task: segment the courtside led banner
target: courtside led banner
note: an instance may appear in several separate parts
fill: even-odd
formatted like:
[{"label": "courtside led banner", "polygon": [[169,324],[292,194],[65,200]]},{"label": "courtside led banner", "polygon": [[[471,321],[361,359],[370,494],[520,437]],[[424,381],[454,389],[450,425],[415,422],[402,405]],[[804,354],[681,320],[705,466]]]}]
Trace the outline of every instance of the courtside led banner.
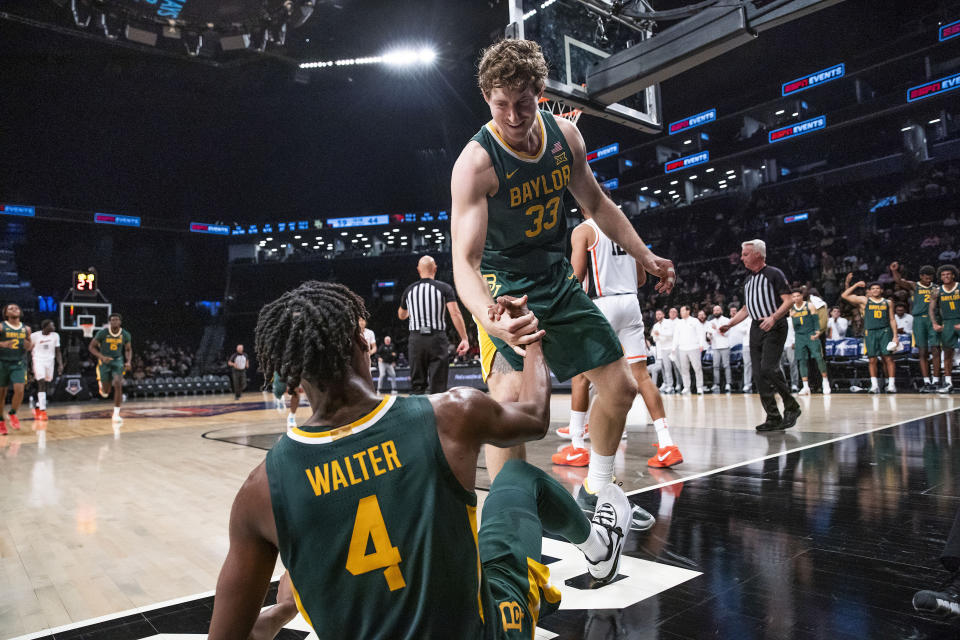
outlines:
[{"label": "courtside led banner", "polygon": [[687,130],[716,120],[717,116],[716,108],[709,110],[687,118],[671,123],[668,128],[669,135],[681,133]]},{"label": "courtside led banner", "polygon": [[619,152],[619,143],[614,143],[593,151],[587,153],[586,158],[588,163],[590,163],[603,158],[618,154]]},{"label": "courtside led banner", "polygon": [[825,116],[820,116],[797,124],[773,130],[768,135],[768,139],[769,143],[777,142],[802,135],[825,128],[826,124],[826,120]]},{"label": "courtside led banner", "polygon": [[939,40],[944,41],[955,37],[960,36],[960,20],[940,27],[939,32]]},{"label": "courtside led banner", "polygon": [[665,173],[669,173],[709,162],[709,151],[703,151],[698,153],[668,162],[664,164]]},{"label": "courtside led banner", "polygon": [[843,77],[845,73],[845,64],[841,63],[807,76],[793,80],[782,85],[782,96],[788,96],[825,83]]},{"label": "courtside led banner", "polygon": [[952,75],[908,89],[907,97],[907,101],[911,102],[919,100],[944,93],[955,89],[960,88],[960,73]]}]

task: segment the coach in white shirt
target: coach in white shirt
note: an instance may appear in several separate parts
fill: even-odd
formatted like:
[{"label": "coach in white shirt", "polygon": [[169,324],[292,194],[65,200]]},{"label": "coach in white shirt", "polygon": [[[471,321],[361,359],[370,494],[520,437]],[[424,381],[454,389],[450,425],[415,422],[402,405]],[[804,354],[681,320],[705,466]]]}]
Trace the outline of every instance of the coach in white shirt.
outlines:
[{"label": "coach in white shirt", "polygon": [[730,323],[730,318],[723,316],[723,308],[719,305],[715,305],[713,309],[713,318],[708,321],[707,331],[713,353],[713,385],[712,390],[715,394],[720,391],[720,368],[723,367],[725,384],[724,388],[727,393],[731,392],[730,337],[721,332],[718,328]]},{"label": "coach in white shirt", "polygon": [[834,340],[846,337],[849,321],[841,316],[839,307],[833,307],[830,313],[830,317],[827,322],[827,339]]},{"label": "coach in white shirt", "polygon": [[661,387],[661,392],[666,394],[675,393],[676,379],[674,373],[680,374],[673,353],[673,344],[675,328],[678,318],[678,312],[676,308],[669,308],[668,317],[664,318],[662,312],[658,311],[656,316],[657,320],[651,331],[651,335],[656,343],[658,360],[660,360],[664,383]]},{"label": "coach in white shirt", "polygon": [[689,394],[691,390],[690,368],[692,367],[696,375],[697,389],[698,394],[704,394],[701,357],[702,351],[706,348],[705,333],[703,326],[697,318],[690,316],[690,306],[683,305],[680,310],[680,317],[675,326],[673,346],[673,352],[677,354],[683,383],[683,394]]}]

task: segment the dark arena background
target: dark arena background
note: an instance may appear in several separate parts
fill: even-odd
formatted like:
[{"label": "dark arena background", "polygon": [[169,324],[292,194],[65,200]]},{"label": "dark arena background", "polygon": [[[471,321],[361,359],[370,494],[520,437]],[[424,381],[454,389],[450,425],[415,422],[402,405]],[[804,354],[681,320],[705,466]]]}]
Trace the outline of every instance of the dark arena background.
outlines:
[{"label": "dark arena background", "polygon": [[[542,559],[563,595],[559,612],[536,621],[535,638],[924,639],[960,637],[960,581],[940,561],[959,543],[950,533],[960,508],[960,399],[950,385],[960,351],[933,350],[943,375],[933,379],[913,333],[925,319],[910,297],[923,265],[934,266],[933,285],[949,296],[941,266],[960,264],[960,4],[953,0],[406,0],[0,0],[0,304],[16,303],[34,334],[53,319],[62,355],[42,407],[33,364],[13,420],[14,384],[7,390],[0,443],[0,638],[114,639],[207,637],[218,574],[228,551],[230,506],[245,477],[286,432],[314,415],[305,397],[292,413],[289,396],[275,397],[255,355],[254,330],[261,307],[308,279],[342,283],[364,299],[380,354],[389,335],[397,349],[396,394],[411,393],[408,323],[397,315],[422,255],[436,259],[438,280],[453,285],[451,171],[465,144],[492,116],[476,84],[481,50],[506,36],[539,41],[551,67],[542,108],[575,121],[586,143],[587,166],[650,248],[676,264],[677,285],[669,295],[655,291],[653,278],[637,292],[651,354],[647,360],[684,462],[668,467],[647,466],[659,435],[641,397],[635,399],[615,461],[615,474],[632,503],[656,517],[652,528],[629,535],[616,582],[592,589],[580,552],[569,543],[545,535]],[[720,345],[708,327],[745,303],[741,242],[764,239],[768,258],[830,324],[820,339],[829,377],[800,380],[793,332],[786,342],[781,369],[803,411],[795,427],[758,433],[765,412],[747,374],[743,326],[729,332],[730,373],[712,366]],[[857,281],[877,282],[896,312],[891,387],[884,366],[871,382],[864,312],[840,294]],[[527,445],[527,459],[577,494],[588,467],[553,464],[571,415],[571,382],[553,379],[549,434]],[[117,312],[133,346],[120,391],[102,399],[89,343]],[[657,312],[686,305],[702,319],[702,380],[675,367]],[[464,355],[448,315],[449,385],[485,388],[475,321],[460,303],[470,347]],[[279,633],[280,638],[333,638],[298,616]],[[237,389],[229,361],[241,343],[249,361],[244,389]],[[569,192],[562,207],[570,231],[584,219]],[[491,481],[482,455],[477,470],[477,499],[485,500]],[[274,604],[283,567],[278,560],[264,608]],[[939,593],[926,607],[914,594],[925,590]]]}]

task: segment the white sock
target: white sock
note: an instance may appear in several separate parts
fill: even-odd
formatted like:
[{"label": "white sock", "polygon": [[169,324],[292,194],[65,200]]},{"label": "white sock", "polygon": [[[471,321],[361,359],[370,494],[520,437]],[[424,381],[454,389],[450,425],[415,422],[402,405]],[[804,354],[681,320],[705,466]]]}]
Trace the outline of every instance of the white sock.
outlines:
[{"label": "white sock", "polygon": [[116,405],[113,410],[113,415],[114,417],[118,417],[120,414],[120,407],[116,407]]},{"label": "white sock", "polygon": [[887,384],[888,388],[892,389],[895,388],[895,379],[891,378],[887,378]]},{"label": "white sock", "polygon": [[879,385],[877,377],[871,377],[871,388],[878,388]]},{"label": "white sock", "polygon": [[665,418],[655,419],[654,422],[660,448],[665,447],[673,446],[674,444],[668,430],[668,426]]},{"label": "white sock", "polygon": [[575,411],[571,411],[570,418],[569,430],[572,440],[572,446],[576,448],[585,448],[584,435],[584,426],[586,418],[586,412]]},{"label": "white sock", "polygon": [[952,375],[943,375],[944,383],[952,386]]},{"label": "white sock", "polygon": [[608,549],[608,546],[600,532],[599,528],[591,524],[591,528],[590,533],[584,542],[575,545],[591,562],[595,559],[599,560],[605,557]]},{"label": "white sock", "polygon": [[592,494],[600,491],[603,487],[612,482],[613,478],[615,455],[604,456],[599,454],[595,449],[591,448],[590,459],[587,478],[584,484]]},{"label": "white sock", "polygon": [[830,386],[830,383],[828,378],[823,376],[822,381],[822,387],[825,388]]},{"label": "white sock", "polygon": [[931,384],[932,384],[932,378],[928,377],[925,377],[924,379],[924,383],[928,385]]},{"label": "white sock", "polygon": [[46,409],[46,393],[46,391],[38,392],[38,409],[42,411]]},{"label": "white sock", "polygon": [[805,379],[802,383],[802,388],[804,389],[808,389],[808,381],[806,380]]}]

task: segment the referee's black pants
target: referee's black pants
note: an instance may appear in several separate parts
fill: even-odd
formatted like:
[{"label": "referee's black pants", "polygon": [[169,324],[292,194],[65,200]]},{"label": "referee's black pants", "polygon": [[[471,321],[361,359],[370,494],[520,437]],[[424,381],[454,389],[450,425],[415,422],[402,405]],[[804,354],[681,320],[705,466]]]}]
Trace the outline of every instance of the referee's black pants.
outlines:
[{"label": "referee's black pants", "polygon": [[441,393],[447,391],[448,370],[449,366],[448,357],[449,342],[444,331],[434,330],[431,334],[425,335],[415,332],[410,333],[408,347],[412,394],[419,395],[427,393]]},{"label": "referee's black pants", "polygon": [[779,366],[788,332],[787,319],[780,319],[769,332],[761,330],[759,321],[754,321],[751,326],[750,348],[753,371],[754,385],[760,396],[761,402],[767,415],[767,420],[773,422],[782,419],[776,400],[777,392],[783,398],[784,410],[800,408],[798,402],[792,397],[790,389]]}]

